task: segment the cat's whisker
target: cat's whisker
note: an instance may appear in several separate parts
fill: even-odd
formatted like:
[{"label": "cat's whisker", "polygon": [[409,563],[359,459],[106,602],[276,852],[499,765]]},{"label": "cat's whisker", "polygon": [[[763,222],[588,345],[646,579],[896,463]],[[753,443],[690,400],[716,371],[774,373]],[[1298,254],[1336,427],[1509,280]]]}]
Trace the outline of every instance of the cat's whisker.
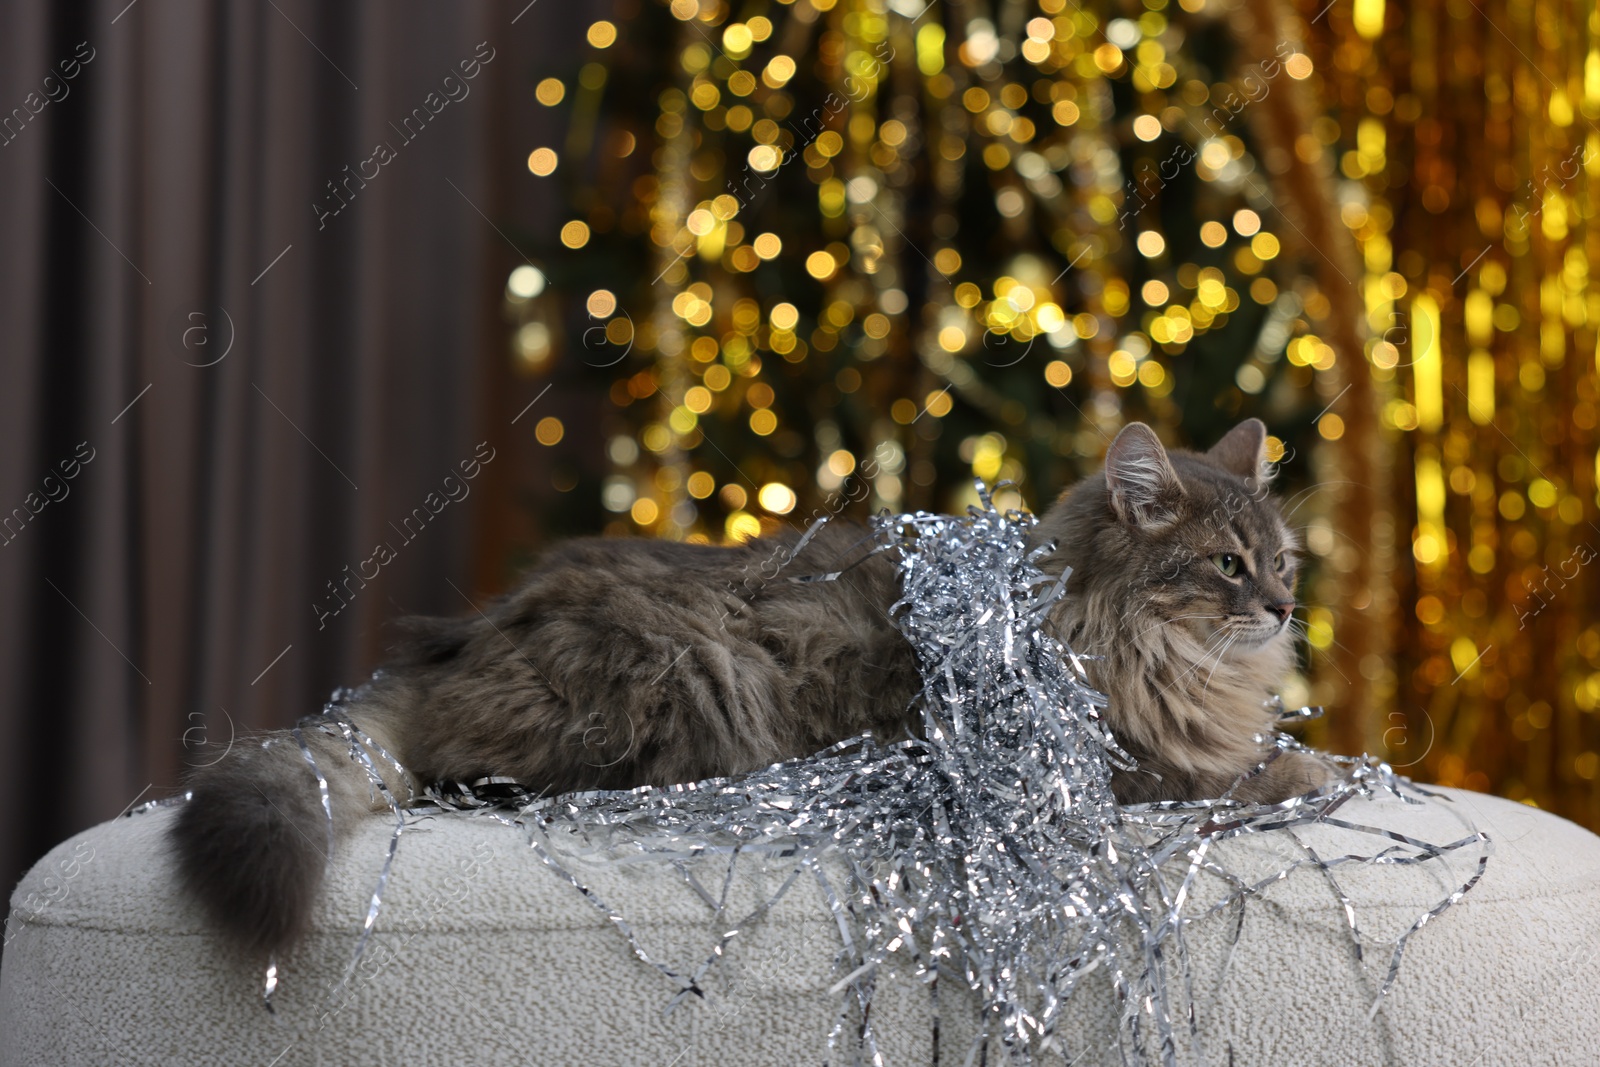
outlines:
[{"label": "cat's whisker", "polygon": [[1304,637],[1308,636],[1310,626],[1309,622],[1291,617],[1287,625],[1290,631],[1300,637]]},{"label": "cat's whisker", "polygon": [[1208,673],[1214,673],[1217,666],[1220,666],[1222,658],[1241,634],[1240,630],[1231,630],[1218,631],[1224,635],[1224,639],[1215,651],[1201,660],[1202,667],[1209,661],[1214,661],[1213,665]]},{"label": "cat's whisker", "polygon": [[1132,639],[1136,640],[1152,630],[1184,619],[1219,619],[1225,617],[1221,615],[1191,614],[1177,616],[1161,620],[1134,635]]},{"label": "cat's whisker", "polygon": [[[1303,620],[1291,616],[1288,625],[1289,630],[1298,639],[1308,639],[1309,623]],[[1348,653],[1350,649],[1341,642],[1329,636],[1328,640],[1331,644]],[[1330,659],[1329,664],[1342,679],[1348,682],[1349,678],[1333,664]]]},{"label": "cat's whisker", "polygon": [[[1330,480],[1315,483],[1303,489],[1292,495],[1284,508],[1280,509],[1285,518],[1291,517],[1297,509],[1311,499],[1310,495],[1318,490],[1326,487],[1359,485],[1360,483],[1348,480]],[[1293,502],[1291,506],[1288,502]]]},{"label": "cat's whisker", "polygon": [[[1353,547],[1360,547],[1353,537],[1329,525],[1323,529],[1337,539],[1347,542]],[[1292,528],[1294,533],[1303,534],[1311,528],[1311,524],[1308,523]],[[1302,544],[1304,539],[1302,536]]]},{"label": "cat's whisker", "polygon": [[[1330,636],[1328,639],[1330,644],[1350,654],[1351,650],[1347,646]],[[1349,683],[1349,677],[1339,670],[1336,664],[1330,658],[1326,661],[1345,682]]]},{"label": "cat's whisker", "polygon": [[1283,517],[1286,521],[1292,518],[1300,506],[1312,499],[1314,494],[1322,487],[1322,483],[1316,483],[1299,491],[1285,501],[1285,506],[1280,510]]},{"label": "cat's whisker", "polygon": [[1240,635],[1236,632],[1229,632],[1216,650],[1211,654],[1205,657],[1198,666],[1206,673],[1206,680],[1202,688],[1202,698],[1208,691],[1210,681],[1221,666],[1224,657]]},{"label": "cat's whisker", "polygon": [[1211,658],[1211,645],[1213,641],[1221,642],[1230,633],[1224,630],[1220,630],[1209,638],[1202,646],[1202,654],[1199,659],[1171,680],[1168,685],[1160,689],[1160,695],[1164,695],[1175,685],[1188,675],[1196,670]]},{"label": "cat's whisker", "polygon": [[1208,673],[1205,684],[1202,689],[1202,696],[1208,693],[1210,681],[1214,678],[1217,669],[1221,666],[1222,660],[1228,650],[1237,638],[1237,633],[1218,651],[1215,664]]},{"label": "cat's whisker", "polygon": [[1159,617],[1164,615],[1165,610],[1162,606],[1155,603],[1157,595],[1153,593],[1126,614],[1126,619],[1131,622],[1135,620],[1139,620],[1153,615]]}]

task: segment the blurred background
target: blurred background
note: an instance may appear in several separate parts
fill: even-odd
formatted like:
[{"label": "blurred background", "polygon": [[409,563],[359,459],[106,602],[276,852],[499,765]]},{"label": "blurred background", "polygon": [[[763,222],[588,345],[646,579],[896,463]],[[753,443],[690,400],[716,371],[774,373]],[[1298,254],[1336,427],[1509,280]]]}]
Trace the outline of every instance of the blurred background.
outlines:
[{"label": "blurred background", "polygon": [[1416,778],[1507,795],[1600,828],[1600,611],[1596,611],[1596,450],[1600,224],[1600,14],[1561,0],[950,0],[519,0],[490,4],[17,0],[0,13],[0,773],[15,797],[0,825],[0,880],[7,886],[63,836],[159,795],[251,730],[287,726],[377,665],[395,616],[470,612],[559,537],[595,533],[722,542],[824,515],[964,507],[976,478],[1012,481],[1001,502],[1040,510],[1088,470],[1126,421],[1149,421],[1169,444],[1204,447],[1244,416],[1268,422],[1285,507],[1307,544],[1302,668],[1285,697],[1328,706],[1310,741],[1383,756]]}]

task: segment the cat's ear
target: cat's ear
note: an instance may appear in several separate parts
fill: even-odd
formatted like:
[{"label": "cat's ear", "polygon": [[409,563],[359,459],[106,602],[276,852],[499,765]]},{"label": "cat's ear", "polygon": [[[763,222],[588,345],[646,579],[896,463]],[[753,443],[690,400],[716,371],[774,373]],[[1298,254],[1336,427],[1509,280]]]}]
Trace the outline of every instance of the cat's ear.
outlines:
[{"label": "cat's ear", "polygon": [[1260,419],[1250,418],[1238,424],[1206,453],[1206,458],[1219,467],[1244,479],[1253,486],[1262,480],[1268,469],[1266,450],[1266,427]]},{"label": "cat's ear", "polygon": [[1120,520],[1136,527],[1158,528],[1176,520],[1178,503],[1184,495],[1184,490],[1159,439],[1151,428],[1136,421],[1126,426],[1111,444],[1106,457],[1105,474],[1112,508]]}]

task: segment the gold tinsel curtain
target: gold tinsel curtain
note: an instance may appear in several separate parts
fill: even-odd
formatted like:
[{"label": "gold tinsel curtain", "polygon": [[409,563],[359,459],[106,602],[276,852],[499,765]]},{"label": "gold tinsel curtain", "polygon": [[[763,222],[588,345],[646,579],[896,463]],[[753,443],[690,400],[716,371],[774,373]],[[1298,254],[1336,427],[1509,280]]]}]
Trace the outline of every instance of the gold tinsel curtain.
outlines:
[{"label": "gold tinsel curtain", "polygon": [[1358,0],[1330,7],[1316,25],[1313,52],[1324,75],[1322,95],[1340,124],[1340,211],[1360,243],[1378,424],[1374,450],[1389,458],[1394,487],[1386,506],[1395,538],[1373,549],[1393,552],[1392,668],[1374,672],[1386,712],[1420,757],[1421,777],[1527,800],[1592,826],[1600,825],[1596,709],[1600,702],[1600,635],[1589,563],[1596,556],[1596,365],[1600,294],[1590,283],[1589,265],[1600,250],[1594,220],[1600,171],[1600,18],[1593,3]]},{"label": "gold tinsel curtain", "polygon": [[[1174,443],[1204,445],[1240,416],[1261,415],[1274,430],[1287,506],[1312,556],[1303,590],[1306,662],[1285,696],[1330,705],[1312,740],[1382,754],[1416,777],[1506,793],[1600,825],[1594,709],[1600,701],[1600,635],[1586,594],[1595,503],[1595,329],[1588,279],[1590,178],[1600,167],[1600,64],[1592,5],[1210,0],[949,0],[625,0],[590,29],[581,67],[532,87],[541,104],[571,108],[561,146],[532,146],[527,168],[563,197],[569,217],[507,285],[519,366],[532,375],[587,373],[609,389],[606,477],[594,487],[615,532],[720,541],[851,507],[960,509],[975,477],[1015,481],[1002,502],[1038,508],[1099,461],[1110,434],[1137,417]],[[565,448],[561,426],[540,426],[541,443]],[[563,371],[554,354],[564,328],[573,357]]]}]

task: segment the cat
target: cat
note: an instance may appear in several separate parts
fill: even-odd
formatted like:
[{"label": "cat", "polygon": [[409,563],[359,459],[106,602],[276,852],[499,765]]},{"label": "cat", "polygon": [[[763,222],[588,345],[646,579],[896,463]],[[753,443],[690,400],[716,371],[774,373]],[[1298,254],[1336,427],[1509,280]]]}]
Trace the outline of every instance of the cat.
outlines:
[{"label": "cat", "polygon": [[1108,696],[1107,718],[1118,741],[1138,762],[1137,770],[1113,775],[1113,789],[1120,803],[1217,797],[1233,787],[1232,796],[1250,802],[1275,802],[1309,791],[1330,779],[1333,767],[1314,757],[1290,751],[1273,760],[1264,773],[1233,786],[1240,773],[1263,758],[1258,736],[1271,734],[1277,713],[1262,704],[1264,694],[1276,694],[1295,662],[1292,621],[1299,549],[1292,531],[1266,493],[1273,469],[1265,457],[1266,431],[1259,419],[1241,422],[1204,455],[1167,450],[1147,426],[1131,423],[1111,443],[1104,473],[1073,488],[1041,519],[1035,537],[1058,545],[1043,567],[1048,574],[1072,566],[1065,599],[1052,616],[1056,636],[1074,651],[1098,657],[1085,663],[1088,680]]},{"label": "cat", "polygon": [[[896,566],[865,528],[830,522],[809,537],[795,530],[723,547],[636,539],[579,539],[556,549],[513,591],[463,619],[406,619],[391,657],[347,709],[351,721],[400,763],[403,772],[374,752],[373,765],[402,804],[429,783],[505,775],[539,792],[660,785],[747,772],[869,731],[885,741],[914,735],[921,721],[910,705],[921,684],[913,655],[888,614],[899,593]],[[1231,796],[1244,801],[1277,802],[1313,789],[1330,778],[1330,767],[1305,753],[1285,752],[1252,777],[1276,717],[1267,704],[1293,663],[1295,548],[1291,532],[1266,494],[1265,426],[1251,418],[1203,454],[1166,450],[1149,426],[1131,423],[1111,442],[1103,470],[1065,493],[1031,531],[1047,574],[1073,568],[1048,624],[1084,660],[1090,682],[1108,695],[1107,723],[1139,767],[1113,773],[1113,791],[1121,803]],[[305,934],[330,847],[365,813],[386,807],[342,739],[308,727],[300,733],[327,784],[331,831],[318,780],[298,742],[288,731],[268,734],[194,773],[169,838],[180,881],[217,929],[245,952],[278,954]],[[835,581],[793,582],[790,577],[838,572]]]}]

